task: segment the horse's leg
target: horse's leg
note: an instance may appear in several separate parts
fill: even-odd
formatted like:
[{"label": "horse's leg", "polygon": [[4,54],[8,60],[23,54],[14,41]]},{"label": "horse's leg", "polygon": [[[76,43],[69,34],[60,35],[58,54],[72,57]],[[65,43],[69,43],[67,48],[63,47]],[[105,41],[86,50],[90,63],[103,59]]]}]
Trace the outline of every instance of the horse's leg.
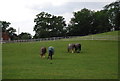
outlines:
[{"label": "horse's leg", "polygon": [[49,59],[50,55],[48,53],[48,58],[46,59]]},{"label": "horse's leg", "polygon": [[72,53],[74,53],[74,49],[72,49]]},{"label": "horse's leg", "polygon": [[51,61],[52,59],[52,53],[51,55]]},{"label": "horse's leg", "polygon": [[68,48],[68,52],[70,52],[70,48]]},{"label": "horse's leg", "polygon": [[44,54],[43,56],[43,53],[41,57],[43,58]]},{"label": "horse's leg", "polygon": [[40,53],[40,57],[41,59],[41,55]]},{"label": "horse's leg", "polygon": [[42,54],[41,53],[40,58],[42,58]]},{"label": "horse's leg", "polygon": [[45,59],[45,54],[43,56]]}]

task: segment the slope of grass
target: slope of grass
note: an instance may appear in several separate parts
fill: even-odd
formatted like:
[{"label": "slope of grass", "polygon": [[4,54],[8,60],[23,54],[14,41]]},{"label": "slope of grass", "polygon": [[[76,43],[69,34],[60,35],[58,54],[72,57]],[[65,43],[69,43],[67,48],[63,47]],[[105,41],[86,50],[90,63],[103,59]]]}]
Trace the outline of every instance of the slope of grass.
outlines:
[{"label": "slope of grass", "polygon": [[95,35],[109,35],[114,36],[118,36],[119,31],[112,31],[110,32],[109,32],[98,34]]},{"label": "slope of grass", "polygon": [[104,33],[96,34],[85,36],[79,36],[68,39],[61,39],[64,41],[75,40],[73,41],[78,40],[114,40],[118,41],[119,38],[120,40],[120,36],[118,35],[119,31],[111,31],[113,32],[108,32]]},{"label": "slope of grass", "polygon": [[[74,41],[72,40],[68,41],[64,41],[58,40],[60,41],[51,41],[43,42],[23,43],[19,43],[3,44],[3,56],[3,79],[117,79],[118,67],[118,43],[117,41],[101,40],[103,41],[91,40],[78,40]],[[39,56],[39,51],[40,47],[45,46],[47,47],[51,45],[55,47],[55,54],[52,61],[50,60],[45,59],[47,58],[41,59]],[[81,43],[82,45],[82,49],[81,53],[77,54],[78,53],[70,54],[72,53],[67,53],[67,45],[70,43]]]}]

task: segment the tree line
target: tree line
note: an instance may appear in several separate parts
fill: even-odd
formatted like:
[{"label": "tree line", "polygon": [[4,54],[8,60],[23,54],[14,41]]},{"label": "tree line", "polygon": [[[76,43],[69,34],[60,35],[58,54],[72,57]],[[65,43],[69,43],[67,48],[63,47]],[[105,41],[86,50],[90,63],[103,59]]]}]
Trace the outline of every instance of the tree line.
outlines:
[{"label": "tree line", "polygon": [[[86,8],[81,9],[80,11],[74,12],[73,13],[73,19],[72,17],[68,25],[66,24],[65,19],[63,16],[57,16],[50,14],[46,12],[42,12],[36,15],[36,18],[34,20],[35,25],[33,29],[34,32],[35,30],[35,36],[34,34],[33,38],[45,38],[54,37],[71,36],[82,36],[91,34],[104,33],[102,32],[115,31],[120,30],[120,1],[115,1],[117,2],[113,2],[103,7],[103,10],[98,11],[90,10]],[[31,35],[28,33],[24,33],[22,32],[21,34],[17,36],[18,38],[23,39],[31,39]],[[2,31],[6,31],[6,27],[7,27],[11,24],[8,22],[4,21],[0,21],[1,24],[2,22]],[[16,36],[14,32],[15,32],[15,29],[14,29],[10,27],[10,28],[7,29],[7,31],[12,38],[13,40],[15,35]]]},{"label": "tree line", "polygon": [[105,6],[103,10],[97,11],[92,11],[88,9],[85,8],[79,11],[75,12],[73,12],[74,17],[72,18],[71,18],[70,22],[67,26],[63,17],[61,16],[56,16],[43,12],[39,13],[41,14],[36,15],[36,17],[34,21],[35,23],[34,32],[35,30],[35,36],[33,37],[37,38],[44,37],[63,36],[81,36],[85,35],[101,33],[106,32],[113,30],[120,30],[120,1],[115,1],[117,2],[114,2],[110,4]]},{"label": "tree line", "polygon": [[17,30],[12,27],[10,27],[10,24],[12,23],[4,21],[0,21],[0,29],[2,29],[2,33],[3,33],[7,34],[10,38],[12,40],[25,39],[31,39],[32,38],[31,34],[24,32],[22,32],[22,33],[18,35],[15,33],[16,31]]}]

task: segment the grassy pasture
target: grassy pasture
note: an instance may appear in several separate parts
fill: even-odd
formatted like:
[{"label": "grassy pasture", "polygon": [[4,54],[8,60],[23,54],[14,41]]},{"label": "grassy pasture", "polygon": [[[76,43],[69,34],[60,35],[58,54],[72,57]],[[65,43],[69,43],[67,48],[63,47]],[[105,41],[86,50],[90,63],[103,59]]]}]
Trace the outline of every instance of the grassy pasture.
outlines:
[{"label": "grassy pasture", "polygon": [[[118,32],[120,31],[113,31],[115,32],[110,32],[98,34],[89,35],[85,36],[75,37],[74,39],[74,37],[70,39],[70,41],[73,40],[73,41],[78,40],[113,40],[118,41],[119,38],[120,40],[120,35],[118,35]],[[69,39],[62,39],[65,41],[69,41]]]},{"label": "grassy pasture", "polygon": [[[45,41],[41,42],[21,43],[15,43],[3,44],[2,53],[3,64],[2,71],[3,71],[2,78],[5,79],[117,79],[118,67],[118,41],[110,40],[68,40],[70,41],[62,40],[58,40],[56,41]],[[47,60],[47,58],[42,59],[39,57],[39,53],[40,47],[45,46],[47,47],[51,45],[55,47],[55,53],[51,62],[51,60]],[[81,53],[76,53],[70,54],[72,53],[67,53],[67,45],[70,43],[81,43],[82,45],[82,49]]]}]

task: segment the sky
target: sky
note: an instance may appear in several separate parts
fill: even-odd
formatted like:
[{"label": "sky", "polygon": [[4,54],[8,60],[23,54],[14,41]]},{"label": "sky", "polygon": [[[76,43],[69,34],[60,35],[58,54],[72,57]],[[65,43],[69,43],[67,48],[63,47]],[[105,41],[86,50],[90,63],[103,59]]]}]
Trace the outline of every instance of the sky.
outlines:
[{"label": "sky", "polygon": [[84,8],[86,8],[92,10],[99,11],[97,10],[102,10],[104,6],[111,3],[117,1],[115,0],[0,0],[0,21],[6,21],[11,23],[10,27],[14,27],[12,28],[16,29],[16,34],[20,34],[22,32],[26,32],[32,34],[30,35],[34,35],[36,33],[33,31],[34,25],[35,25],[34,20],[36,17],[36,15],[43,11],[56,16],[63,16],[65,19],[66,23],[69,23],[70,20],[73,16],[73,12],[75,12],[79,11]]}]

